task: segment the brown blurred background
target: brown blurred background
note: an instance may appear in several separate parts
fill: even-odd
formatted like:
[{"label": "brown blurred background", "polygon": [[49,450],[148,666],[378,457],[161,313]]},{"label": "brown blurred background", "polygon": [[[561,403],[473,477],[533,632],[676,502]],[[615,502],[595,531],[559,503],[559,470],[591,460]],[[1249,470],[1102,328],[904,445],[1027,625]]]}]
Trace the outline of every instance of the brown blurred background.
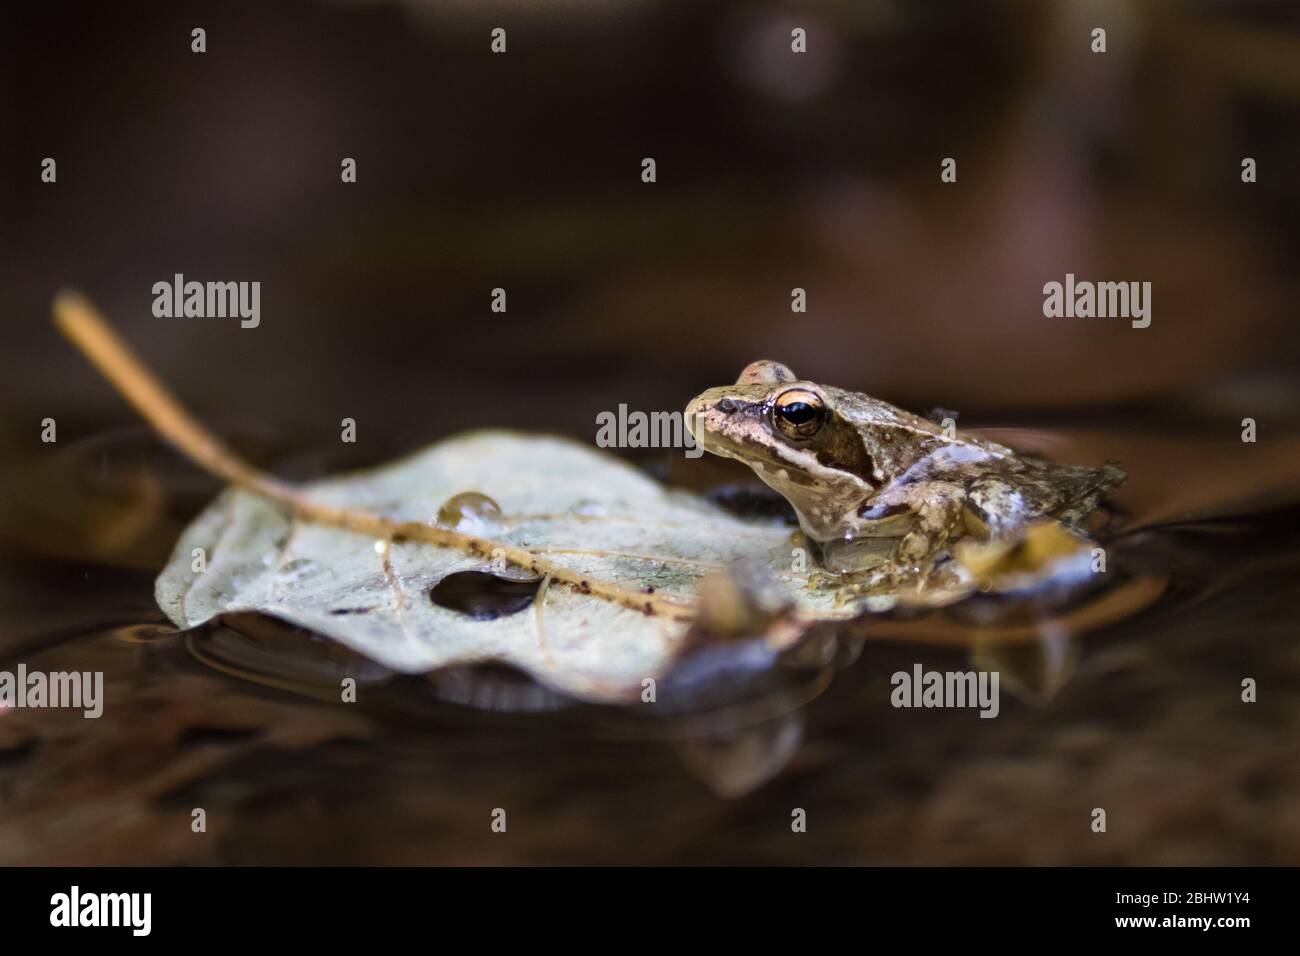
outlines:
[{"label": "brown blurred background", "polygon": [[[276,430],[334,439],[341,416],[357,418],[361,436],[404,447],[472,425],[507,424],[591,435],[595,413],[623,401],[640,408],[675,408],[759,355],[780,358],[805,376],[920,405],[978,412],[1126,405],[1209,388],[1268,390],[1293,376],[1300,356],[1293,313],[1300,168],[1300,11],[1286,3],[899,3],[502,2],[27,5],[6,8],[0,197],[3,207],[4,370],[0,390],[10,442],[27,445],[43,416],[105,424],[130,418],[48,325],[49,297],[65,284],[86,289],[184,398],[207,418],[273,423]],[[1043,318],[1041,286],[1069,271],[1083,278],[1153,282],[1153,325],[1137,331],[1121,320]],[[178,272],[190,278],[262,281],[262,324],[153,318],[151,285]],[[508,54],[489,52],[491,27],[508,29]],[[809,53],[790,54],[789,30],[808,30]],[[808,314],[790,313],[792,287],[808,289]],[[1107,28],[1108,53],[1091,54],[1089,30]],[[342,157],[357,158],[359,182],[339,182]],[[58,184],[38,180],[44,156],[58,159]],[[958,184],[940,183],[939,162],[958,159]],[[190,53],[191,27],[207,29],[208,53]],[[491,288],[509,294],[507,315],[489,312]],[[658,183],[640,182],[642,157],[658,160]],[[1241,183],[1242,157],[1258,160],[1259,182]]]}]

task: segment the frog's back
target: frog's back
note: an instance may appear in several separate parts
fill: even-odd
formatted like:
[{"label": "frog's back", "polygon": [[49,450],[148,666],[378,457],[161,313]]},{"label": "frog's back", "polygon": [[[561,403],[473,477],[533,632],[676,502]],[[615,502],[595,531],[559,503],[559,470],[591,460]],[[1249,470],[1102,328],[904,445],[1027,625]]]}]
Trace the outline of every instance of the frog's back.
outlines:
[{"label": "frog's back", "polygon": [[1063,464],[1036,458],[1013,455],[986,462],[968,489],[976,503],[986,490],[992,488],[995,496],[999,485],[1013,494],[1026,519],[1056,519],[1068,524],[1077,524],[1094,511],[1103,499],[1123,483],[1127,477],[1123,471],[1111,465],[1097,467]]},{"label": "frog's back", "polygon": [[906,482],[934,478],[969,486],[982,481],[986,488],[997,482],[1013,493],[1029,518],[1056,518],[1071,524],[1080,521],[1127,478],[1123,471],[1111,465],[1093,467],[1063,464],[1020,454],[1006,446],[967,431],[955,430],[949,435],[940,424],[864,394],[830,388],[837,412],[854,423],[871,447],[872,455],[889,478]]},{"label": "frog's back", "polygon": [[954,429],[951,434],[946,432],[943,425],[865,394],[838,389],[828,388],[836,410],[855,425],[863,434],[878,433],[884,442],[910,440],[916,442],[918,449],[927,454],[946,446],[964,446],[983,451],[994,457],[1015,456],[1014,451],[1006,446],[963,430]]}]

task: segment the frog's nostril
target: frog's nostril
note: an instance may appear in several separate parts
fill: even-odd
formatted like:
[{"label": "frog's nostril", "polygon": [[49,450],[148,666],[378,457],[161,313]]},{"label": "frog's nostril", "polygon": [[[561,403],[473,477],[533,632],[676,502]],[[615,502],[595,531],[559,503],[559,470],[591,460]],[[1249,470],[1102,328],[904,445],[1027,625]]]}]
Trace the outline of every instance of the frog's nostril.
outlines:
[{"label": "frog's nostril", "polygon": [[717,410],[725,414],[732,414],[737,410],[738,406],[736,402],[728,398],[723,398],[716,405]]}]

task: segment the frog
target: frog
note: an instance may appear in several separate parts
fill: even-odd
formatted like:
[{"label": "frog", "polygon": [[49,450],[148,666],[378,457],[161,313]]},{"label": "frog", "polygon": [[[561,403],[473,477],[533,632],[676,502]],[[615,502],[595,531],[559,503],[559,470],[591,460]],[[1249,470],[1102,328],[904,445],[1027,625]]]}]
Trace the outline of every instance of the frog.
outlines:
[{"label": "frog", "polygon": [[741,461],[790,504],[822,570],[846,575],[880,564],[882,546],[898,580],[923,581],[961,538],[998,542],[1022,537],[1028,528],[1049,521],[1076,530],[1127,477],[1112,462],[1096,467],[1055,463],[906,411],[865,394],[799,379],[789,367],[770,359],[747,364],[734,384],[707,389],[688,403],[684,418],[696,443],[709,453]]}]

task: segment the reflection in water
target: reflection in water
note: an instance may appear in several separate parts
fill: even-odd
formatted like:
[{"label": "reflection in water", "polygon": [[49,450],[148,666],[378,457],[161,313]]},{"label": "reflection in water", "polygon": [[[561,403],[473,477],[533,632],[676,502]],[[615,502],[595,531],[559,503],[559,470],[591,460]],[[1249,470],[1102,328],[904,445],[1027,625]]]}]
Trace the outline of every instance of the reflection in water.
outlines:
[{"label": "reflection in water", "polygon": [[489,665],[461,665],[430,673],[427,678],[437,701],[480,710],[508,713],[540,713],[555,712],[577,706],[572,698],[544,687],[521,672],[512,668]]},{"label": "reflection in water", "polygon": [[720,796],[733,798],[744,796],[776,776],[796,754],[803,740],[804,718],[802,712],[796,711],[744,729],[711,735],[684,738],[677,743],[677,749],[686,765],[703,780]]},{"label": "reflection in water", "polygon": [[1064,685],[1073,673],[1079,657],[1079,641],[1061,625],[1053,624],[1044,627],[1038,640],[1008,642],[984,637],[976,640],[971,651],[971,665],[978,670],[1000,673],[1000,687],[1012,692],[1022,700],[1042,704],[1049,702]]},{"label": "reflection in water", "polygon": [[337,644],[301,628],[258,614],[241,613],[224,615],[216,621],[185,632],[185,646],[194,657],[206,665],[231,676],[329,701],[340,700],[339,688],[342,679],[351,678],[361,687],[381,685],[394,676],[392,671]]},{"label": "reflection in water", "polygon": [[112,630],[108,633],[115,639],[131,644],[151,644],[168,641],[175,639],[179,633],[175,628],[168,625],[146,624],[128,624]]}]

